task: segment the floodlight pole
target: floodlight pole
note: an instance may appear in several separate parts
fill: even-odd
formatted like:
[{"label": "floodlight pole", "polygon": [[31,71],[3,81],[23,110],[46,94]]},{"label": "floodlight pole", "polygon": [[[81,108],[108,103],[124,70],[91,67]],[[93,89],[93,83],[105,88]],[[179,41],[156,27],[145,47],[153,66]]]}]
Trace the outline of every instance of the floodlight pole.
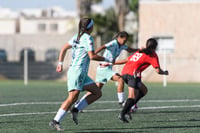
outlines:
[{"label": "floodlight pole", "polygon": [[[163,62],[164,70],[166,70],[167,62],[167,53],[165,49],[163,52]],[[163,87],[166,87],[167,85],[167,76],[165,75],[163,75]]]},{"label": "floodlight pole", "polygon": [[28,52],[26,48],[24,51],[24,85],[28,85]]}]

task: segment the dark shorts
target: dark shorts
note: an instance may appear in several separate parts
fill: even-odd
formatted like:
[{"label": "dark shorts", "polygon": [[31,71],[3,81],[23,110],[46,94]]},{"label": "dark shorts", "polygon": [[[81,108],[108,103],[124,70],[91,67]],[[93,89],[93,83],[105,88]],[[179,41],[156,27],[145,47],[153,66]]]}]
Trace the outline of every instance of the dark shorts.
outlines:
[{"label": "dark shorts", "polygon": [[133,88],[136,89],[140,89],[141,85],[141,78],[140,77],[136,77],[132,75],[124,74],[126,75],[122,75],[122,77],[124,81],[128,86]]}]

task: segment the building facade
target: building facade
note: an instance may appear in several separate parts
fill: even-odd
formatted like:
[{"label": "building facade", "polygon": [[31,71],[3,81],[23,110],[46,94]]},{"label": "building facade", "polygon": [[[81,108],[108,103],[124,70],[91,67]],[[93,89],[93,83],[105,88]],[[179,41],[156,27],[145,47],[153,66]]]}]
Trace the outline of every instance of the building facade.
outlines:
[{"label": "building facade", "polygon": [[7,57],[8,61],[20,61],[20,55],[23,50],[27,48],[32,50],[35,54],[35,61],[45,61],[47,51],[60,50],[63,45],[71,38],[73,34],[77,29],[77,17],[68,15],[67,16],[66,12],[58,8],[54,9],[47,9],[49,10],[39,9],[35,10],[31,9],[19,12],[18,16],[12,17],[9,16],[7,9],[5,9],[5,15],[1,14],[0,19],[0,49],[4,49],[7,53]]},{"label": "building facade", "polygon": [[[169,71],[169,76],[166,78],[170,81],[175,82],[200,82],[200,44],[199,46],[200,39],[199,35],[200,27],[200,17],[197,16],[200,14],[200,1],[196,0],[140,0],[139,5],[139,43],[140,47],[145,45],[146,40],[150,37],[155,37],[161,40],[159,46],[166,48],[166,58],[163,56],[165,55],[163,51],[158,52],[160,57],[160,61],[161,67],[164,67],[163,62],[166,62],[166,67]],[[161,76],[156,75],[154,71],[151,69],[144,72],[144,79],[148,81],[155,81],[162,80]],[[168,43],[161,43],[166,42]]]}]

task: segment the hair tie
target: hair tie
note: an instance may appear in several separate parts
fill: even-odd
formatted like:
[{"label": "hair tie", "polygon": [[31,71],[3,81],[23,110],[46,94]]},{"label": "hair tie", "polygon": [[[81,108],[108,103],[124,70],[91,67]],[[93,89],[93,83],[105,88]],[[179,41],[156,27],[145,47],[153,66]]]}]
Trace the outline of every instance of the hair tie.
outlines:
[{"label": "hair tie", "polygon": [[90,29],[93,25],[94,23],[92,19],[91,19],[90,23],[87,25],[87,29]]}]

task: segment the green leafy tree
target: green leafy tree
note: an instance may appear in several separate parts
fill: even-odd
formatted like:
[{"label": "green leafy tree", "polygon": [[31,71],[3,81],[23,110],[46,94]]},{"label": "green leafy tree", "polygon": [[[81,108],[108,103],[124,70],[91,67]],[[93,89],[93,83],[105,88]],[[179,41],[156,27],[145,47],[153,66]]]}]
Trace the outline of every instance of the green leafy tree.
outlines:
[{"label": "green leafy tree", "polygon": [[129,0],[129,4],[130,10],[136,13],[138,13],[139,5],[139,0]]},{"label": "green leafy tree", "polygon": [[90,16],[94,21],[95,22],[94,31],[96,34],[97,35],[101,36],[101,39],[103,44],[111,40],[112,40],[113,36],[114,36],[113,34],[118,32],[119,30],[118,31],[118,26],[117,17],[113,8],[111,8],[106,11],[105,15],[97,14],[91,14]]}]

